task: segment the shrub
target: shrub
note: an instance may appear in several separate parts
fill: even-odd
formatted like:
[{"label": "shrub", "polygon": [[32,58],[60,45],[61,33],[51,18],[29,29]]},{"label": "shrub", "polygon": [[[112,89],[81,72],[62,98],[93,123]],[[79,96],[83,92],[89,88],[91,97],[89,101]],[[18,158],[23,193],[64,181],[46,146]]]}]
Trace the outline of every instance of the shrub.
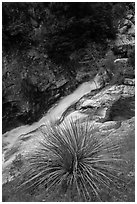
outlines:
[{"label": "shrub", "polygon": [[111,138],[110,136],[103,137],[96,137],[93,133],[92,127],[88,121],[83,126],[78,119],[77,121],[70,120],[70,121],[62,123],[60,127],[51,125],[52,126],[46,126],[43,132],[43,137],[38,148],[32,153],[27,157],[28,167],[24,172],[23,175],[24,180],[19,188],[25,187],[25,190],[35,188],[41,185],[46,188],[46,192],[53,192],[55,188],[57,192],[60,188],[60,190],[67,194],[69,191],[71,195],[75,192],[78,197],[85,201],[89,201],[95,198],[100,200],[100,196],[102,189],[106,188],[110,189],[110,184],[113,184],[114,179],[117,179],[116,175],[117,171],[119,171],[116,164],[120,161],[119,145],[119,141],[115,138]]}]

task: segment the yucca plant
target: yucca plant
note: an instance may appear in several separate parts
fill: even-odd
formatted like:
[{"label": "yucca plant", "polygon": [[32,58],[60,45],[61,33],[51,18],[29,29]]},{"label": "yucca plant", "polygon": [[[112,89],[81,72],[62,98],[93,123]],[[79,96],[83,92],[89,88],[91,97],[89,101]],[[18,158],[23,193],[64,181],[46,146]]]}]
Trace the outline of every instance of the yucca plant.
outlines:
[{"label": "yucca plant", "polygon": [[45,187],[47,192],[53,189],[66,189],[65,192],[66,193],[71,191],[72,193],[75,191],[79,198],[85,201],[90,201],[96,196],[97,200],[101,200],[100,197],[101,189],[106,188],[110,189],[110,186],[116,178],[118,169],[116,164],[120,161],[119,142],[115,137],[115,139],[109,136],[104,137],[97,137],[94,133],[93,127],[88,121],[83,124],[78,120],[73,122],[72,118],[70,121],[64,122],[59,126],[49,125],[45,126],[45,130],[43,132],[43,137],[38,148],[32,153],[28,156],[28,160],[29,168],[25,171],[24,176],[25,180],[21,186],[25,186],[25,188],[37,187],[37,186],[41,185]]}]

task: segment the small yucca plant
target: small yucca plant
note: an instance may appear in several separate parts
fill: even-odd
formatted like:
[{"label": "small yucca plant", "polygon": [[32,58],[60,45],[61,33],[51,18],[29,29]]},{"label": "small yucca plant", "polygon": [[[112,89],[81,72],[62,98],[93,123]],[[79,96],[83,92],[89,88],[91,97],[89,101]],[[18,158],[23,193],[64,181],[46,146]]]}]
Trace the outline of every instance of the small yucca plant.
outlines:
[{"label": "small yucca plant", "polygon": [[64,122],[59,126],[55,126],[51,125],[45,127],[43,134],[43,138],[40,143],[40,145],[35,151],[35,152],[28,157],[29,167],[23,176],[27,179],[21,184],[30,187],[36,187],[40,185],[44,186],[47,190],[51,190],[53,188],[60,189],[58,188],[63,188],[65,183],[66,192],[70,190],[76,192],[78,196],[85,200],[91,200],[92,196],[100,200],[100,194],[102,187],[109,188],[111,184],[116,177],[117,169],[115,164],[120,160],[119,147],[117,138],[113,139],[109,136],[103,137],[97,137],[94,135],[92,127],[89,122],[85,122],[83,126],[78,119],[77,121],[70,120],[69,122]]}]

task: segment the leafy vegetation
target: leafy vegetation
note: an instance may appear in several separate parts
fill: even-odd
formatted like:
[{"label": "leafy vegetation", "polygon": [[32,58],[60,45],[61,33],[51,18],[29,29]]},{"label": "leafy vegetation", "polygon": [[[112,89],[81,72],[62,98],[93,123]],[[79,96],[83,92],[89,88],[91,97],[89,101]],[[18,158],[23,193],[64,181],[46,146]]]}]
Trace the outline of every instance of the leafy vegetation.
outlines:
[{"label": "leafy vegetation", "polygon": [[121,172],[118,167],[118,163],[122,162],[120,158],[120,141],[116,140],[109,136],[102,138],[97,138],[94,134],[91,125],[87,120],[83,125],[79,120],[75,121],[71,120],[67,122],[63,122],[60,127],[54,126],[48,124],[43,131],[43,137],[40,142],[40,146],[32,153],[28,156],[27,160],[28,164],[28,168],[22,173],[23,180],[19,188],[24,189],[36,189],[40,186],[45,187],[45,193],[55,191],[59,193],[62,192],[67,196],[69,195],[72,199],[75,193],[76,200],[87,201],[101,200],[100,195],[104,188],[108,190],[113,183],[114,179],[118,180],[117,174]]},{"label": "leafy vegetation", "polygon": [[59,52],[59,56],[63,53],[70,52],[84,46],[91,38],[94,41],[101,41],[106,39],[115,37],[115,33],[113,25],[113,11],[112,13],[113,4],[111,3],[72,3],[56,3],[53,2],[49,3],[3,3],[3,33],[5,38],[8,37],[8,43],[14,39],[14,43],[17,42],[17,44],[22,46],[28,44],[28,46],[35,44],[39,45],[39,43],[43,41],[43,45],[47,51],[53,55],[58,54],[57,51]]},{"label": "leafy vegetation", "polygon": [[[76,172],[75,176],[78,175],[79,171],[75,172],[77,166],[74,159],[70,166],[74,167],[72,172],[71,168],[67,168],[69,163],[75,156],[72,151],[76,146],[78,144],[79,149],[83,140],[83,149],[76,153],[78,154],[84,153],[77,160],[82,163],[83,162],[79,159],[83,157],[84,161],[91,156],[89,160],[84,164],[85,168],[95,168],[101,174],[96,179],[96,174],[94,170],[89,177],[98,187],[98,197],[93,190],[86,181],[85,185],[90,194],[90,198],[86,192],[86,200],[93,202],[94,201],[99,201],[99,196],[102,202],[134,202],[135,197],[134,192],[135,181],[134,174],[134,131],[128,131],[128,135],[117,135],[110,137],[108,132],[102,137],[96,137],[94,130],[91,131],[92,127],[87,125],[90,123],[82,124],[78,122],[71,123],[67,127],[63,123],[62,127],[63,131],[55,129],[55,125],[53,128],[48,126],[43,133],[43,140],[40,145],[40,149],[36,148],[34,154],[30,155],[26,158],[17,157],[15,162],[11,170],[12,176],[19,168],[20,175],[15,178],[14,180],[3,185],[3,202],[73,202],[80,202],[85,201],[84,194],[79,195],[74,181],[73,179],[74,185],[71,190],[66,182]],[[54,180],[53,174],[60,175],[56,166],[61,169],[60,173],[64,173],[66,175],[64,171],[69,172],[70,177],[66,177],[66,181],[61,178],[56,176],[61,182],[60,186],[58,183],[48,190],[48,186],[43,184],[53,184],[53,179],[56,183],[57,180]],[[44,180],[45,176],[44,171],[47,171],[49,167],[53,167],[53,171],[49,170],[48,175],[52,173],[51,180],[48,176],[47,180]],[[77,131],[77,127],[81,127],[82,132],[78,131],[79,136],[73,137],[75,129]],[[107,160],[103,162],[98,162],[95,164],[93,159],[101,159],[99,158]],[[101,183],[103,177],[102,173],[110,179],[114,181],[112,182],[106,178]],[[96,150],[95,154],[91,154],[95,149],[99,144],[102,148]],[[71,136],[69,140],[61,135],[59,133]],[[67,152],[63,158],[58,157],[62,155],[63,151]],[[47,153],[48,147],[52,147],[48,154]],[[73,127],[72,133],[67,129]],[[48,134],[47,129],[54,132]],[[68,155],[67,161],[62,159]],[[87,137],[83,133],[87,130]],[[45,139],[49,141],[49,145],[47,145]],[[73,144],[73,147],[69,149],[69,145]],[[83,174],[87,174],[87,171],[82,171]],[[59,135],[53,135],[57,131]],[[39,169],[43,167],[43,172]],[[79,143],[74,142],[78,139]],[[111,157],[112,162],[108,161]],[[65,132],[63,127],[67,128]],[[90,137],[92,141],[88,142]],[[81,178],[76,177],[78,181]],[[84,144],[88,149],[84,148]],[[107,183],[108,187],[103,183]],[[49,136],[52,136],[51,141]],[[58,147],[59,143],[62,146]],[[42,154],[39,153],[42,149]],[[92,165],[88,163],[93,162]],[[57,140],[58,136],[60,140]],[[50,163],[47,163],[48,159]],[[51,143],[56,141],[56,143]],[[24,163],[22,167],[22,162]],[[88,156],[86,156],[88,152]]]}]

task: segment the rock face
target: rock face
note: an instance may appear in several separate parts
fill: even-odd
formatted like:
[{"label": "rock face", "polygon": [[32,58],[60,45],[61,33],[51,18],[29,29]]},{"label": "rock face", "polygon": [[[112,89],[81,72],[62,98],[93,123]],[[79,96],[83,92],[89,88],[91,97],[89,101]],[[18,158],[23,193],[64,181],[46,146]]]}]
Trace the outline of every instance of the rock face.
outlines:
[{"label": "rock face", "polygon": [[116,102],[121,100],[122,99],[128,100],[126,99],[131,97],[134,102],[135,91],[134,86],[119,85],[112,85],[114,86],[110,86],[106,87],[103,89],[98,93],[93,96],[85,96],[77,103],[76,108],[75,115],[74,113],[72,113],[67,116],[66,119],[71,117],[71,114],[73,118],[74,116],[74,115],[78,117],[78,114],[82,119],[82,115],[85,119],[85,115],[92,121],[101,122],[101,123],[105,122],[110,119],[109,118],[111,110],[111,109]]},{"label": "rock face", "polygon": [[117,38],[115,42],[114,49],[116,55],[122,55],[122,57],[127,57],[127,55],[130,49],[133,49],[135,46],[135,27],[134,14],[127,14],[125,19],[122,19],[124,20],[120,22],[118,31]]}]

